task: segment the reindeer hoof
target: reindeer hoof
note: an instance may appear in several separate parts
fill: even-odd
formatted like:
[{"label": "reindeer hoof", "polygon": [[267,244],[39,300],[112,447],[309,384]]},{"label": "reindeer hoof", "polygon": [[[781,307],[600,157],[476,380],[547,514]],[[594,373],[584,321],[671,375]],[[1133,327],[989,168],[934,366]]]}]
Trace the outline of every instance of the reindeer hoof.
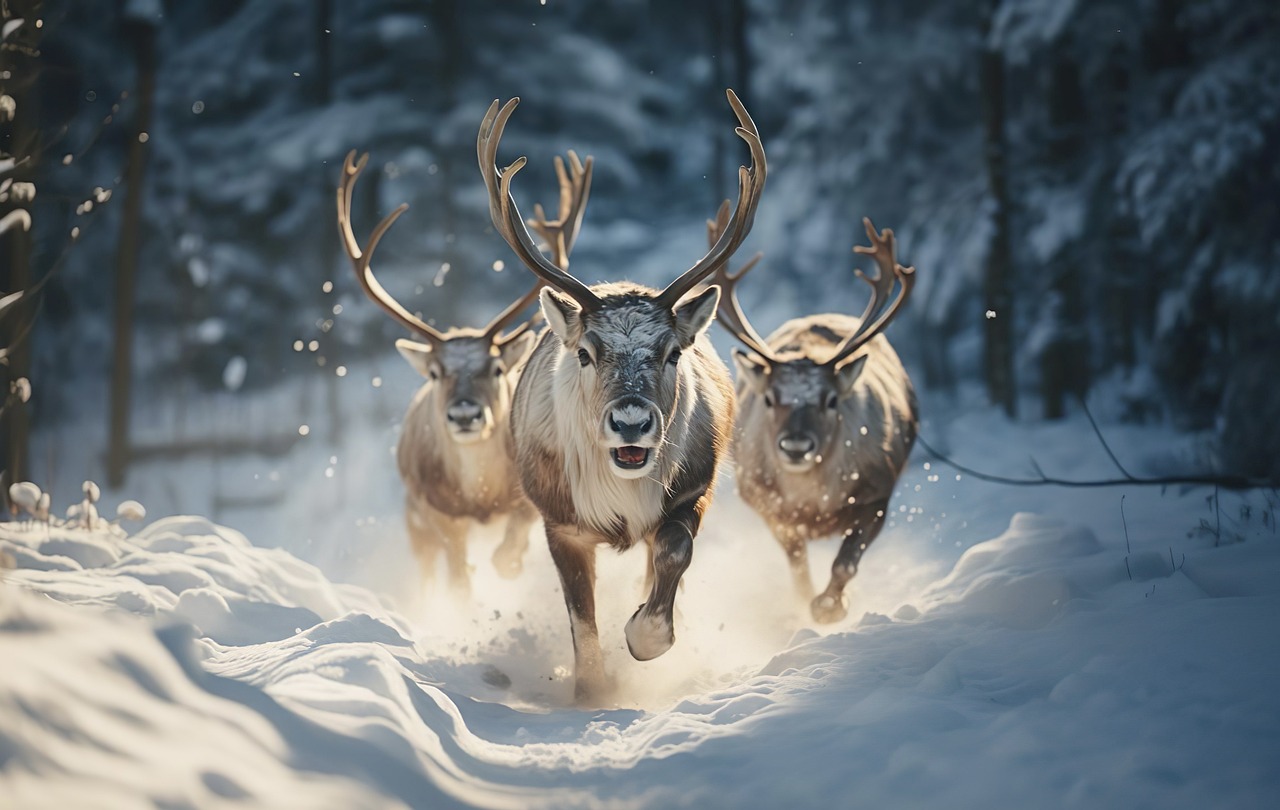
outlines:
[{"label": "reindeer hoof", "polygon": [[521,555],[517,553],[507,551],[500,547],[493,553],[492,562],[498,574],[505,579],[514,579],[521,574],[523,567]]},{"label": "reindeer hoof", "polygon": [[645,615],[643,604],[626,624],[625,633],[629,650],[633,658],[640,661],[647,661],[660,656],[670,649],[674,642],[674,630],[671,622],[657,615]]},{"label": "reindeer hoof", "polygon": [[824,593],[814,598],[810,604],[811,613],[815,621],[822,624],[828,624],[840,621],[847,616],[848,608],[848,599],[843,594],[836,598]]},{"label": "reindeer hoof", "polygon": [[614,678],[600,673],[595,675],[580,675],[575,678],[574,691],[574,704],[581,708],[609,708],[610,698],[616,689]]}]

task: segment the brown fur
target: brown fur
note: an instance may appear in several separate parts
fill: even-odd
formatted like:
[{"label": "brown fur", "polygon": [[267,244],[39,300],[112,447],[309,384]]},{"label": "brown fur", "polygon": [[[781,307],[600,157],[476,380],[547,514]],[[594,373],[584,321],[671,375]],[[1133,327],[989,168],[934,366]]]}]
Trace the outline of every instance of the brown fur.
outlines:
[{"label": "brown fur", "polygon": [[[880,531],[896,481],[906,463],[918,429],[918,407],[913,387],[895,352],[882,334],[869,341],[845,368],[865,357],[855,379],[847,385],[838,372],[822,365],[845,337],[857,327],[857,318],[827,313],[788,321],[766,341],[779,362],[743,369],[738,384],[739,417],[734,436],[736,481],[740,495],[765,521],[789,557],[798,595],[806,599],[813,595],[804,544],[835,535],[845,538],[828,587],[814,602],[813,610],[819,621],[832,621],[843,615],[843,587],[856,570],[861,554]],[[817,437],[816,463],[804,471],[787,470],[776,447],[781,433],[800,430]],[[835,412],[825,409],[826,396],[839,395]],[[773,397],[774,407],[765,406],[766,393]]]},{"label": "brown fur", "polygon": [[[514,395],[512,426],[522,487],[543,516],[552,553],[560,574],[574,636],[577,696],[581,700],[598,699],[605,685],[594,607],[594,548],[604,543],[622,551],[642,540],[650,545],[650,596],[628,623],[627,638],[633,656],[643,660],[662,654],[674,639],[671,621],[676,587],[692,556],[692,542],[711,499],[719,464],[730,444],[734,404],[729,373],[704,334],[699,332],[669,371],[661,357],[684,323],[670,310],[653,302],[658,292],[633,284],[606,284],[591,288],[606,303],[602,309],[563,322],[579,346],[566,346],[553,320],[531,355]],[[661,411],[665,436],[646,476],[623,481],[609,470],[607,450],[596,442],[602,407],[622,393],[643,396]],[[577,349],[589,343],[596,359],[587,378],[578,358]]]},{"label": "brown fur", "polygon": [[[426,579],[433,577],[437,559],[443,551],[452,588],[465,595],[469,590],[469,572],[466,561],[466,542],[473,523],[485,524],[502,517],[507,520],[504,540],[492,560],[502,576],[518,575],[536,512],[520,488],[510,427],[510,401],[526,344],[514,342],[501,349],[490,349],[486,338],[460,330],[428,351],[401,347],[417,368],[432,378],[418,390],[406,413],[397,450],[397,465],[406,489],[406,522],[412,546]],[[469,442],[458,442],[451,433],[445,413],[449,403],[462,396],[487,408],[485,436]]]},{"label": "brown fur", "polygon": [[[448,435],[442,415],[443,409],[424,386],[417,394],[406,412],[396,454],[400,475],[408,491],[442,513],[455,518],[469,518],[484,524],[513,510],[524,497],[514,463],[514,450],[509,423],[499,425],[490,441],[497,446],[456,445]],[[468,452],[493,456],[482,470],[467,476],[460,459],[461,455]]]}]

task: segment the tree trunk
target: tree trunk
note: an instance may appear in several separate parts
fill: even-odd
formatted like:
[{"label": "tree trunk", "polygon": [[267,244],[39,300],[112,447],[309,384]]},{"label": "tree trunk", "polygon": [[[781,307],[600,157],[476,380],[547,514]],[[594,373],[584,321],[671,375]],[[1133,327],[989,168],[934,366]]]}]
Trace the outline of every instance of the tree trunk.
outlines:
[{"label": "tree trunk", "polygon": [[1149,290],[1150,269],[1133,255],[1132,245],[1137,241],[1136,229],[1131,218],[1119,209],[1112,191],[1112,180],[1121,160],[1119,147],[1128,129],[1130,72],[1127,53],[1117,46],[1112,48],[1103,77],[1106,137],[1103,153],[1105,164],[1110,170],[1102,178],[1097,193],[1103,202],[1101,206],[1106,218],[1102,246],[1103,287],[1107,292],[1106,313],[1110,323],[1108,355],[1125,370],[1131,370],[1137,361],[1137,334],[1154,324],[1155,294],[1143,294]]},{"label": "tree trunk", "polygon": [[114,314],[114,340],[110,398],[108,465],[108,484],[114,488],[124,484],[129,454],[129,423],[132,387],[132,359],[136,281],[141,242],[141,218],[145,192],[144,186],[148,153],[147,142],[153,111],[156,59],[156,28],[147,22],[133,21],[125,27],[133,44],[137,73],[137,107],[125,178],[126,187],[117,257]]},{"label": "tree trunk", "polygon": [[[316,63],[315,80],[312,87],[312,102],[318,109],[329,106],[333,99],[332,32],[334,28],[334,6],[332,0],[317,0],[313,33]],[[345,421],[342,413],[340,383],[335,370],[343,362],[341,342],[334,340],[326,343],[324,355],[326,362],[320,369],[325,381],[325,397],[327,424],[326,437],[331,446],[341,443]],[[323,293],[324,283],[333,280],[338,269],[337,239],[328,235],[328,229],[321,229],[322,237],[314,242],[317,253],[316,267],[320,269],[320,278],[315,282],[314,291],[321,320],[326,320],[332,315],[333,301],[337,300],[338,285],[331,286],[332,294]],[[332,212],[333,192],[338,165],[333,166],[325,166],[317,184],[318,208],[321,212]]]},{"label": "tree trunk", "polygon": [[980,80],[984,129],[984,150],[992,208],[992,234],[985,267],[983,290],[984,306],[984,374],[989,397],[993,403],[1001,405],[1009,416],[1016,416],[1016,392],[1013,357],[1013,312],[1010,280],[1011,268],[1010,219],[1005,136],[1005,62],[1002,52],[992,49],[983,49],[980,59]]},{"label": "tree trunk", "polygon": [[[8,484],[29,479],[28,443],[30,426],[27,404],[9,397],[9,386],[12,381],[30,376],[31,350],[31,320],[36,317],[35,301],[25,300],[17,303],[4,319],[0,345],[11,348],[8,363],[0,377],[0,403],[4,403],[2,422],[0,426],[3,448],[0,458],[0,473],[5,484],[0,502],[8,503]],[[32,234],[20,228],[12,228],[0,237],[6,243],[1,253],[7,266],[0,292],[7,293],[27,289],[31,286],[30,264],[32,249]],[[33,160],[22,174],[12,173],[19,180],[29,180],[24,175],[32,169]],[[33,396],[41,395],[37,387]]]},{"label": "tree trunk", "polygon": [[[711,0],[705,3],[707,28],[709,36],[712,59],[712,77],[711,100],[722,99],[724,90],[727,85],[726,50],[724,46],[724,16],[722,6],[723,0]],[[722,127],[712,127],[708,129],[712,139],[711,187],[714,196],[711,202],[711,211],[715,211],[726,195],[726,174],[725,169],[726,149]]]},{"label": "tree trunk", "polygon": [[[0,52],[0,76],[9,77],[0,81],[0,86],[16,103],[16,115],[0,145],[0,151],[26,161],[4,177],[19,182],[33,182],[40,161],[38,70],[35,59],[40,29],[26,23]],[[0,403],[8,401],[10,381],[31,376],[31,324],[37,314],[36,301],[24,300],[18,302],[0,324],[0,346],[9,347],[11,354],[0,380]],[[0,471],[6,484],[26,480],[30,474],[28,447],[30,423],[27,403],[12,400],[5,409],[0,422]],[[0,295],[30,288],[33,279],[31,267],[34,239],[31,232],[15,226],[0,236]],[[38,4],[18,2],[5,7],[10,16],[29,20],[38,14]],[[29,203],[12,200],[0,208],[0,217],[16,208],[24,208],[31,214]],[[0,502],[8,506],[8,485],[0,493]]]},{"label": "tree trunk", "polygon": [[[443,110],[452,110],[455,104],[459,65],[462,58],[458,0],[435,0],[433,13],[443,51],[437,76],[438,88]],[[457,232],[456,188],[460,176],[469,184],[474,167],[474,155],[460,157],[455,154],[455,144],[437,140],[436,147],[442,193],[441,197],[445,247],[443,260],[453,267],[457,262],[454,246]]]},{"label": "tree trunk", "polygon": [[[1082,277],[1093,253],[1091,245],[1081,246],[1071,244],[1050,259],[1047,274],[1049,281],[1047,292],[1057,304],[1049,315],[1053,320],[1053,333],[1039,359],[1041,388],[1045,419],[1058,419],[1065,416],[1068,396],[1083,397],[1087,391],[1090,378],[1088,328],[1090,313],[1084,302]],[[1080,187],[1079,178],[1085,170],[1081,160],[1086,110],[1078,66],[1061,43],[1056,43],[1047,86],[1048,134],[1047,163],[1052,183],[1063,188]]]},{"label": "tree trunk", "polygon": [[[925,386],[932,390],[940,391],[949,394],[955,394],[957,382],[950,352],[951,338],[959,331],[953,317],[946,317],[932,323],[924,313],[912,319],[912,330],[919,334],[934,334],[942,339],[921,340],[919,348],[921,365]],[[928,308],[927,304],[920,309],[927,312]]]},{"label": "tree trunk", "polygon": [[314,32],[316,49],[316,69],[313,90],[317,106],[327,106],[332,100],[333,70],[332,49],[333,11],[333,0],[318,0],[316,7],[316,27]]},{"label": "tree trunk", "polygon": [[750,105],[750,77],[752,65],[747,35],[748,31],[749,15],[746,0],[729,0],[729,39],[733,54],[733,88],[746,104]]}]

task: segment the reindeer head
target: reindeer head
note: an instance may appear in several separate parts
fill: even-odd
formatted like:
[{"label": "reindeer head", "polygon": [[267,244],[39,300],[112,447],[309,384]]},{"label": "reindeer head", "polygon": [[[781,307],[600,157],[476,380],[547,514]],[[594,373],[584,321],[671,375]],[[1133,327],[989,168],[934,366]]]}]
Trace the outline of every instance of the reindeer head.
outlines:
[{"label": "reindeer head", "polygon": [[823,455],[829,453],[839,431],[840,404],[849,394],[865,359],[865,355],[837,369],[802,358],[766,360],[735,349],[733,355],[740,381],[757,396],[766,413],[779,463],[788,471],[803,472],[812,468]]},{"label": "reindeer head", "polygon": [[[350,217],[352,189],[367,163],[368,154],[355,161],[355,151],[347,155],[337,196],[339,230],[362,289],[394,319],[417,334],[422,340],[397,340],[396,347],[414,369],[427,379],[426,388],[433,397],[451,438],[462,444],[491,438],[496,427],[507,420],[518,370],[536,340],[529,320],[503,335],[503,329],[536,299],[541,283],[508,306],[483,329],[454,328],[441,332],[408,311],[386,292],[371,272],[370,259],[381,237],[408,206],[401,205],[379,223],[370,237],[367,249],[362,251],[352,231]],[[556,264],[566,267],[589,192],[590,174],[571,152],[569,173],[558,156],[555,161],[561,189],[561,215],[559,220],[548,222],[539,205],[535,225],[550,240]]]},{"label": "reindeer head", "polygon": [[428,380],[426,385],[438,392],[436,399],[440,405],[449,436],[459,443],[468,443],[491,438],[496,426],[505,422],[508,416],[516,377],[514,373],[532,348],[535,335],[528,330],[501,344],[477,330],[464,329],[447,331],[436,343],[401,339],[396,341],[396,348],[415,370]]},{"label": "reindeer head", "polygon": [[[872,298],[859,320],[833,315],[808,325],[810,334],[828,345],[837,343],[834,354],[818,362],[806,351],[793,351],[794,346],[771,347],[753,328],[742,311],[736,295],[736,284],[759,261],[759,254],[732,276],[722,267],[715,278],[724,291],[719,315],[721,323],[751,351],[734,350],[733,357],[737,368],[744,420],[762,407],[764,420],[772,426],[772,438],[781,468],[795,473],[811,470],[823,456],[837,449],[832,446],[841,434],[842,407],[853,394],[868,356],[862,349],[886,327],[908,297],[914,285],[914,268],[904,267],[896,262],[894,234],[889,228],[878,234],[869,218],[863,220],[872,247],[855,246],[854,251],[874,258],[877,268],[873,277],[855,271],[872,289]],[[709,240],[723,228],[727,218],[727,203],[708,225]],[[897,297],[888,301],[896,281],[900,282]],[[844,326],[842,338],[831,326]]]},{"label": "reindeer head", "polygon": [[502,170],[495,163],[502,132],[519,99],[513,99],[500,108],[495,100],[483,120],[477,142],[478,161],[489,191],[490,213],[495,226],[524,263],[548,287],[541,292],[542,311],[560,346],[556,369],[556,391],[561,403],[577,409],[583,427],[612,461],[611,470],[622,479],[648,476],[657,462],[678,409],[681,374],[690,374],[681,358],[705,332],[714,317],[719,301],[719,288],[711,287],[684,301],[684,296],[731,256],[749,232],[766,174],[765,158],[756,126],[732,90],[726,95],[740,123],[737,133],[747,142],[752,154],[752,168],[740,167],[740,197],[731,222],[703,258],[662,291],[628,283],[589,286],[544,258],[534,243],[510,193],[511,181],[527,160],[522,156]]},{"label": "reindeer head", "polygon": [[602,305],[587,310],[566,295],[545,288],[541,297],[542,308],[550,328],[562,344],[556,384],[577,405],[592,429],[594,441],[611,457],[614,474],[628,479],[648,475],[660,453],[677,406],[678,379],[683,370],[680,358],[709,327],[718,305],[719,290],[714,287],[673,307],[655,297],[653,291],[632,283],[596,287]]}]

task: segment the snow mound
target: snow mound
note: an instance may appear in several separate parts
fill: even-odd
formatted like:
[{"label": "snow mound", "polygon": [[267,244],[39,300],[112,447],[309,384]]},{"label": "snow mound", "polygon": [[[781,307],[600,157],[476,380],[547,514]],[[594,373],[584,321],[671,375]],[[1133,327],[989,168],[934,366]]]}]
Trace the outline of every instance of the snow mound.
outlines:
[{"label": "snow mound", "polygon": [[1101,546],[1090,530],[1070,527],[1059,521],[1024,513],[1014,515],[1008,530],[1000,537],[974,546],[965,551],[949,575],[928,588],[922,598],[931,613],[946,612],[953,616],[987,619],[1023,629],[1034,629],[1044,626],[1063,612],[1069,600],[1093,591],[1100,585],[1117,583],[1124,575],[1123,569],[1115,570],[1118,560],[1101,567],[1093,565],[1091,557],[1101,552]]},{"label": "snow mound", "polygon": [[[235,531],[191,517],[161,519],[134,535],[0,523],[0,551],[17,563],[0,588],[0,791],[19,806],[506,807],[826,806],[845,801],[888,806],[1257,806],[1280,786],[1275,767],[1280,699],[1273,685],[1280,654],[1269,639],[1280,611],[1280,549],[1260,542],[1194,550],[1176,565],[1149,538],[1132,551],[1101,542],[1093,531],[1034,514],[1017,514],[1000,537],[971,546],[942,577],[894,581],[894,554],[868,555],[850,596],[856,613],[830,636],[801,627],[768,663],[711,688],[694,688],[656,708],[585,711],[513,694],[512,674],[476,647],[472,659],[443,657],[418,628],[361,587],[331,584],[318,569],[282,551],[257,547]],[[521,642],[534,653],[541,641],[535,626]]]},{"label": "snow mound", "polygon": [[[0,600],[0,657],[7,663],[0,687],[0,786],[12,807],[137,807],[145,797],[154,806],[394,807],[397,802],[371,785],[387,771],[351,741],[294,716],[257,688],[205,673],[198,667],[191,635],[176,627],[156,633],[147,622],[121,615],[72,610],[6,587]],[[421,779],[419,797],[442,798],[439,789]]]}]

